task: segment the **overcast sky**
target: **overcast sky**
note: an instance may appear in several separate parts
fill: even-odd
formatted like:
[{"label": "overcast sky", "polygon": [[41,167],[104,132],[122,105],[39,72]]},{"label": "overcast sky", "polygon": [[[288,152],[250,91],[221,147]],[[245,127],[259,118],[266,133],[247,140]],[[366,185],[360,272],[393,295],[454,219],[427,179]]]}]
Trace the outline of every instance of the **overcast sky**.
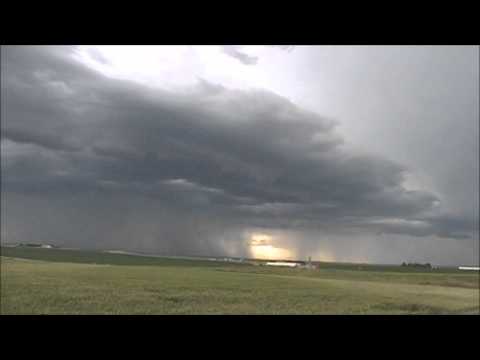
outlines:
[{"label": "overcast sky", "polygon": [[457,46],[95,46],[63,47],[1,46],[1,110],[2,242],[46,242],[65,246],[146,251],[168,254],[249,256],[292,259],[310,256],[315,260],[393,263],[415,261],[446,265],[479,264],[478,216],[479,178],[479,47]]}]

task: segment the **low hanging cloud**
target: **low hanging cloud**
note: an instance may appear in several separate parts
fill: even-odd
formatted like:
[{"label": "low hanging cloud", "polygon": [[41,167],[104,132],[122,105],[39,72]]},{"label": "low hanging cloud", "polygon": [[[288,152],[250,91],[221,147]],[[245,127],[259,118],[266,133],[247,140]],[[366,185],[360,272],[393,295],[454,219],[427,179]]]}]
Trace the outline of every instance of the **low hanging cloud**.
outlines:
[{"label": "low hanging cloud", "polygon": [[242,64],[247,65],[253,65],[257,64],[258,60],[258,57],[252,56],[249,55],[243,52],[239,49],[239,46],[227,45],[229,46],[223,46],[222,49],[225,54],[241,62]]},{"label": "low hanging cloud", "polygon": [[[235,235],[250,227],[334,232],[338,229],[353,229],[360,232],[402,234],[416,237],[435,236],[460,239],[471,237],[476,219],[460,219],[444,212],[437,196],[429,192],[407,190],[402,184],[409,169],[380,157],[349,152],[342,147],[343,139],[335,131],[335,122],[299,107],[281,96],[263,90],[233,90],[201,80],[193,89],[179,93],[147,88],[131,82],[107,78],[72,59],[72,48],[6,47],[2,50],[2,196],[6,237],[41,237],[92,246],[117,246],[203,253],[241,253],[247,251]],[[45,218],[42,224],[27,221],[36,213],[41,217],[55,216],[61,222]],[[240,61],[252,62],[232,51]]]},{"label": "low hanging cloud", "polygon": [[[222,51],[227,55],[237,60],[245,65],[255,65],[259,62],[259,57],[255,56],[249,55],[243,51],[241,51],[241,46],[229,45],[225,46],[222,46]],[[272,48],[277,48],[287,52],[293,51],[295,47],[294,45],[268,45]]]},{"label": "low hanging cloud", "polygon": [[90,57],[97,62],[104,65],[109,65],[110,63],[110,62],[98,49],[94,48],[89,48],[88,51],[87,51]]},{"label": "low hanging cloud", "polygon": [[282,50],[284,50],[288,52],[294,51],[295,47],[294,45],[271,45],[272,47],[276,47]]}]

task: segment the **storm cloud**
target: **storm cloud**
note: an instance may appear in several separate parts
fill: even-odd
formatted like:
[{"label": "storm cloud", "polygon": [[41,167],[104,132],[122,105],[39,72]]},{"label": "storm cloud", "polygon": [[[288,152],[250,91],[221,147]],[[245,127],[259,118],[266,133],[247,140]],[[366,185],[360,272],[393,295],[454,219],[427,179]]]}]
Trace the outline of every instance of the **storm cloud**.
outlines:
[{"label": "storm cloud", "polygon": [[[88,68],[73,58],[74,47],[2,47],[2,120],[1,124],[2,216],[2,240],[38,239],[75,246],[118,247],[177,253],[248,255],[248,245],[240,235],[247,229],[275,229],[307,234],[315,233],[332,234],[349,230],[366,237],[370,234],[398,234],[416,238],[435,237],[459,241],[472,238],[478,231],[478,217],[450,213],[435,192],[408,189],[404,184],[410,171],[408,167],[378,155],[350,151],[337,130],[337,121],[302,108],[286,98],[265,89],[233,89],[201,79],[193,86],[176,91],[168,91],[108,77]],[[246,65],[257,61],[231,47],[223,50]],[[312,237],[303,241],[301,235],[294,247],[312,246]]]}]

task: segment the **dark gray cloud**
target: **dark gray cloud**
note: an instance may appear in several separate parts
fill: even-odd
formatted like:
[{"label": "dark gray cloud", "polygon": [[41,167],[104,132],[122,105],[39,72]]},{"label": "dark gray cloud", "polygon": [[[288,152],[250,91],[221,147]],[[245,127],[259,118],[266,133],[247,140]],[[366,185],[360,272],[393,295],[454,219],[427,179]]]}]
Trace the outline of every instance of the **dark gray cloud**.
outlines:
[{"label": "dark gray cloud", "polygon": [[154,250],[204,253],[247,252],[238,235],[244,228],[257,227],[332,232],[343,228],[365,233],[403,234],[416,237],[435,236],[460,239],[471,237],[477,220],[444,213],[437,197],[429,192],[408,190],[402,185],[408,168],[380,157],[348,152],[343,146],[343,140],[335,131],[336,122],[300,108],[281,96],[262,90],[233,90],[201,80],[195,88],[181,93],[153,90],[130,82],[107,78],[75,61],[71,56],[72,49],[60,47],[4,47],[2,53],[2,196],[2,222],[6,223],[3,237],[39,237],[92,246],[142,247]]}]

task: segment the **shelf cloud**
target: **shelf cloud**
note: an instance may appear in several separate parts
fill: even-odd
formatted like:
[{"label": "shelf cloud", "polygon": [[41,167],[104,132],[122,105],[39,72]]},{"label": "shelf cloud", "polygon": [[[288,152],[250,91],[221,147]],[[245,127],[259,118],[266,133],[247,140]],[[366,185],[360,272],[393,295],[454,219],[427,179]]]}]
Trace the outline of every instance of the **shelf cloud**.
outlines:
[{"label": "shelf cloud", "polygon": [[[307,234],[335,234],[349,229],[360,234],[394,234],[417,238],[444,238],[457,243],[478,234],[478,218],[447,212],[441,197],[433,191],[408,189],[404,184],[411,169],[378,154],[361,153],[348,149],[335,121],[297,105],[285,97],[265,89],[234,89],[202,79],[187,91],[167,91],[105,76],[85,66],[72,57],[73,47],[27,47],[2,47],[2,120],[1,124],[2,188],[2,238],[39,238],[72,245],[107,247],[140,248],[170,252],[213,254],[248,254],[248,245],[239,234],[250,228],[275,229]],[[222,51],[246,65],[254,65],[258,60],[231,46],[225,46]],[[315,240],[299,240],[293,245],[299,249]],[[96,55],[99,61],[107,65],[108,60]]]}]

